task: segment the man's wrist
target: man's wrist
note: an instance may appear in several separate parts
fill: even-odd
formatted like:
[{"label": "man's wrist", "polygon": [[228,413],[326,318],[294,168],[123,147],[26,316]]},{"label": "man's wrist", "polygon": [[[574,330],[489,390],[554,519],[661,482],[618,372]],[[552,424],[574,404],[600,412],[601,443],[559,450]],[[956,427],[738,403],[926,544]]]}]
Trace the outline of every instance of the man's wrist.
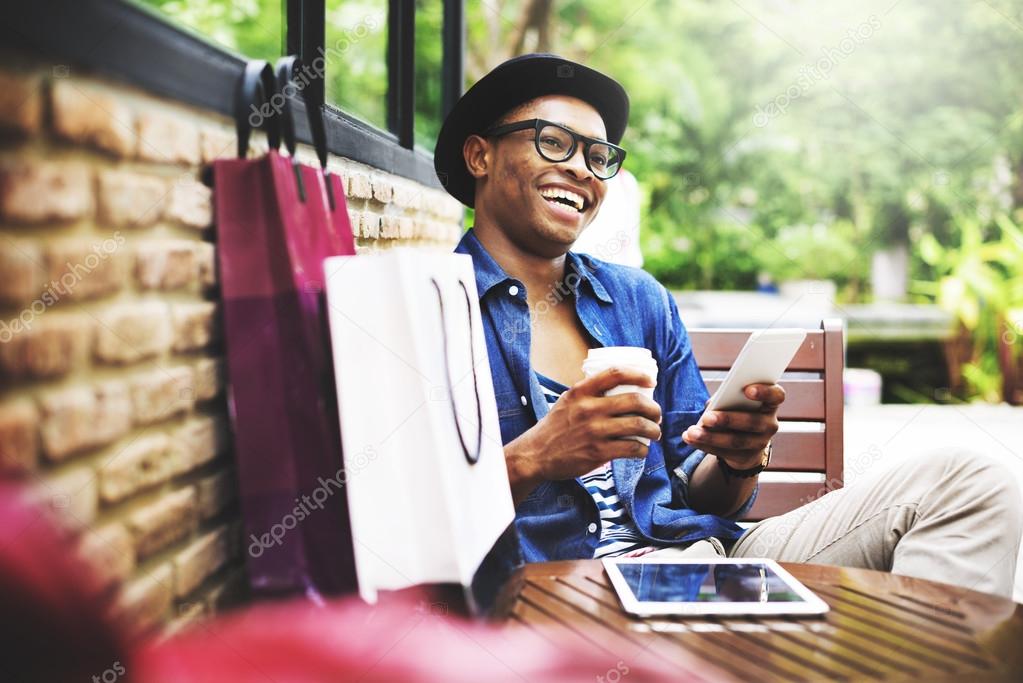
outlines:
[{"label": "man's wrist", "polygon": [[526,497],[543,481],[543,477],[536,462],[536,458],[532,456],[527,446],[516,439],[506,445],[504,450],[510,486],[512,490],[513,498],[516,504]]},{"label": "man's wrist", "polygon": [[720,456],[716,456],[719,468],[726,479],[743,479],[755,477],[765,470],[769,464],[772,452],[772,444],[770,441],[761,452],[746,462],[740,461],[736,462],[733,458],[731,462]]}]

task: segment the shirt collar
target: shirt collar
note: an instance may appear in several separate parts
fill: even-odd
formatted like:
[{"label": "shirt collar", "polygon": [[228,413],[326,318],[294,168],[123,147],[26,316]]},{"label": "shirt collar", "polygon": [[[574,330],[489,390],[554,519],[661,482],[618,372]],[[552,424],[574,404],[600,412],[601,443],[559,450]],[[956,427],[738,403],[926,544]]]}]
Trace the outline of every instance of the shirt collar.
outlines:
[{"label": "shirt collar", "polygon": [[[471,227],[463,236],[455,250],[458,253],[469,254],[473,260],[478,292],[481,300],[493,287],[514,279],[508,275],[486,250],[474,233]],[[587,282],[594,295],[600,300],[606,303],[613,303],[613,300],[596,275],[597,265],[589,257],[571,252],[567,252],[566,271],[570,273],[574,272],[578,274],[579,282]],[[577,286],[577,283],[565,283]],[[566,275],[566,282],[570,278]]]}]

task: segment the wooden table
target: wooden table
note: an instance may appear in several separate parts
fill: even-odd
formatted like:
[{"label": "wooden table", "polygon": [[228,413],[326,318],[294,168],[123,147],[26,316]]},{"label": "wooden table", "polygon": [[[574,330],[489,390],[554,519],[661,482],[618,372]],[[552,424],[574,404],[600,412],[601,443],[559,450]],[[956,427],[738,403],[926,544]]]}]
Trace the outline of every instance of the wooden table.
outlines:
[{"label": "wooden table", "polygon": [[729,681],[852,680],[955,681],[959,682],[1023,680],[1023,605],[975,591],[879,572],[819,565],[782,565],[829,604],[832,610],[823,618],[636,618],[624,613],[598,560],[529,564],[518,571],[506,585],[498,602],[497,617],[510,624],[520,624],[607,651],[620,658],[624,666],[657,657],[694,680]]}]

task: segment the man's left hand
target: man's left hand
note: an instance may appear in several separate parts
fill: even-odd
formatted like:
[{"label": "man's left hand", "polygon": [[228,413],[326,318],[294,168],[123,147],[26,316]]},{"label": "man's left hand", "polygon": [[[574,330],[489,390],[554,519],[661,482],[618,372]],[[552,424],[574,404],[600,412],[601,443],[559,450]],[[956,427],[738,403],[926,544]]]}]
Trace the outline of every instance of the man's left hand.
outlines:
[{"label": "man's left hand", "polygon": [[685,431],[682,436],[687,444],[716,456],[735,469],[748,469],[761,464],[765,447],[779,429],[777,414],[778,408],[785,398],[785,390],[777,384],[750,384],[743,391],[748,398],[762,402],[761,408],[754,412],[717,410],[705,412],[698,423]]}]

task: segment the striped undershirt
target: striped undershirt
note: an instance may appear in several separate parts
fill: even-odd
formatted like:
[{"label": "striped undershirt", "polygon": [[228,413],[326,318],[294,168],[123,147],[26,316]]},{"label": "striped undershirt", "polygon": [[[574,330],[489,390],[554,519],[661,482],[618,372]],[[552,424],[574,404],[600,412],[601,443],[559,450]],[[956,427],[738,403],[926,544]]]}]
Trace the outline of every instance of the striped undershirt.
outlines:
[{"label": "striped undershirt", "polygon": [[[612,472],[611,464],[609,462],[578,478],[593,499],[599,512],[601,522],[600,539],[593,558],[620,556],[634,557],[660,549],[650,544],[641,534],[619,498]],[[548,404],[554,404],[567,388],[555,380],[536,372],[537,378]]]}]

